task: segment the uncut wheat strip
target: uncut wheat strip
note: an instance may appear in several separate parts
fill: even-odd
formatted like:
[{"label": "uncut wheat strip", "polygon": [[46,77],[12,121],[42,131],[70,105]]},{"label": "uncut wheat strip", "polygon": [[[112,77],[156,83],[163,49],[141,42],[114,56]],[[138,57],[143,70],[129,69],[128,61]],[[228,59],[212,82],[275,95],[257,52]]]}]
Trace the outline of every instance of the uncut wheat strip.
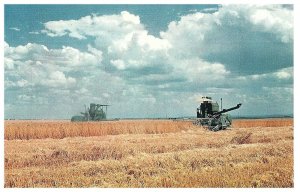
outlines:
[{"label": "uncut wheat strip", "polygon": [[28,122],[27,121],[25,125],[24,122],[6,123],[5,126],[5,139],[9,140],[14,139],[35,139],[50,138],[59,139],[67,137],[71,137],[80,136],[84,137],[95,136],[113,135],[124,134],[138,134],[147,133],[152,134],[174,132],[185,130],[189,129],[191,127],[188,124],[180,122],[166,121],[149,121],[131,121],[109,122],[82,122],[78,123],[64,122]]}]

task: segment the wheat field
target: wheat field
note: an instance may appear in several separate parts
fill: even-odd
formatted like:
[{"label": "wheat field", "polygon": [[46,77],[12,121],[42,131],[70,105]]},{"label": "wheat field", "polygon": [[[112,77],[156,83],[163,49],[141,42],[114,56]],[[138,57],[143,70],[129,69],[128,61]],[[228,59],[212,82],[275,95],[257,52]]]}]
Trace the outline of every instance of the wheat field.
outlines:
[{"label": "wheat field", "polygon": [[217,132],[212,132],[198,126],[194,126],[191,121],[151,120],[146,120],[91,122],[73,123],[65,121],[5,121],[4,143],[5,163],[5,188],[26,187],[159,187],[280,187],[289,188],[294,186],[293,127],[293,119],[264,119],[262,120],[234,120],[232,128]]}]

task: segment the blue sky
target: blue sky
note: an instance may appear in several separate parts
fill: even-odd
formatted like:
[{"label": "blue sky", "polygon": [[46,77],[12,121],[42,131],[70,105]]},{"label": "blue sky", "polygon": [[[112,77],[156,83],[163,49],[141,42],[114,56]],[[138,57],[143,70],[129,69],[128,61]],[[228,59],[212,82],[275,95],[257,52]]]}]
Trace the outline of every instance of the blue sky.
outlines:
[{"label": "blue sky", "polygon": [[248,115],[293,114],[293,44],[294,40],[293,29],[293,7],[286,5],[138,5],[5,5],[4,60],[4,80],[5,118],[47,118],[58,119],[69,118],[83,110],[83,105],[92,102],[112,105],[109,110],[109,118],[138,117],[163,117],[190,116],[194,115],[201,96],[207,95],[218,101],[222,96],[224,108],[243,103],[242,108],[232,114],[241,116]]}]

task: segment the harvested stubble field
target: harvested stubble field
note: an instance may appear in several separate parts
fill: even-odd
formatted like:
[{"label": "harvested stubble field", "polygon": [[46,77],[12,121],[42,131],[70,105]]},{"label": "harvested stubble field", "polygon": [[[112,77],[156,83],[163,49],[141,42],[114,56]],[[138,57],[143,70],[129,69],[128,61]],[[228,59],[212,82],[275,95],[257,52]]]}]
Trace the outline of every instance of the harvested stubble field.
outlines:
[{"label": "harvested stubble field", "polygon": [[294,183],[293,178],[293,119],[265,119],[263,120],[234,120],[232,128],[217,132],[211,132],[200,127],[194,126],[189,121],[148,120],[74,123],[59,121],[5,121],[5,187],[293,187]]}]

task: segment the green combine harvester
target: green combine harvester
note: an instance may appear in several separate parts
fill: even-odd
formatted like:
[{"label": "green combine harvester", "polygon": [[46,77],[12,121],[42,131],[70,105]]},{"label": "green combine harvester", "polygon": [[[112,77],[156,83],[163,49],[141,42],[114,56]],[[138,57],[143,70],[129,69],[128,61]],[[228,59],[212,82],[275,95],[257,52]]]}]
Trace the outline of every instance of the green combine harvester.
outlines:
[{"label": "green combine harvester", "polygon": [[[72,122],[90,121],[101,121],[106,120],[107,110],[108,105],[99,104],[91,103],[89,108],[86,109],[86,105],[85,108],[85,112],[81,112],[82,115],[74,116],[71,119]],[[104,113],[104,109],[105,107],[105,111]]]},{"label": "green combine harvester", "polygon": [[[232,120],[229,114],[225,114],[227,112],[238,109],[243,104],[239,103],[234,107],[227,109],[222,109],[222,105],[220,112],[219,110],[219,106],[217,102],[213,102],[211,97],[206,96],[201,98],[202,101],[200,105],[197,109],[197,118],[195,122],[193,123],[196,125],[202,126],[212,131],[216,131],[223,130],[231,126],[232,122]],[[222,104],[222,98],[221,100],[221,106]]]}]

